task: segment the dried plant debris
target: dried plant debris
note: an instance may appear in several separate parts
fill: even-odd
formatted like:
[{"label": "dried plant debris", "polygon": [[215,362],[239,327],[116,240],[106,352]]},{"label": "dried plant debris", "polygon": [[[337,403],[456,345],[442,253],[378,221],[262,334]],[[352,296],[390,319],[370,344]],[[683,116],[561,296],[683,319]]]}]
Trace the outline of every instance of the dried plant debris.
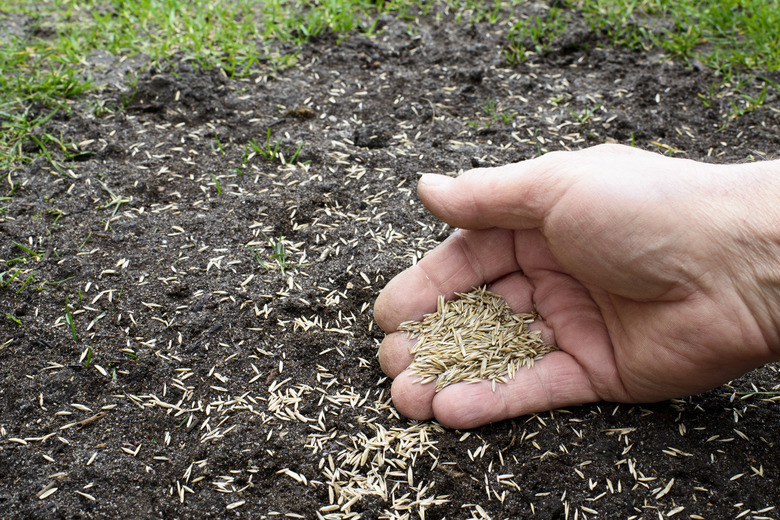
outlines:
[{"label": "dried plant debris", "polygon": [[524,365],[530,367],[545,354],[557,348],[553,346],[545,344],[539,331],[531,331],[528,325],[540,316],[536,314],[514,314],[507,303],[498,295],[482,287],[467,293],[455,293],[459,298],[445,302],[443,295],[438,297],[437,312],[425,315],[421,321],[406,321],[398,327],[419,339],[411,350],[415,358],[409,368],[420,376],[419,383],[436,382],[435,388],[437,392],[447,386],[461,381],[476,382],[487,379],[493,384],[506,382],[506,377],[513,378],[517,370]]}]

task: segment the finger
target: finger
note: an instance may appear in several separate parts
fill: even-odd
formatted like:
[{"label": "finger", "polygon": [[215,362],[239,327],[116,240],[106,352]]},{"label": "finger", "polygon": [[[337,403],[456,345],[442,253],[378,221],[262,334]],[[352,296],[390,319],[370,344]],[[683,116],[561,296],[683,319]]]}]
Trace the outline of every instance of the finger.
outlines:
[{"label": "finger", "polygon": [[501,296],[515,314],[524,313],[531,313],[534,309],[533,294],[534,288],[529,279],[520,272],[514,272],[494,281],[488,286],[488,290]]},{"label": "finger", "polygon": [[434,415],[432,405],[435,393],[435,383],[420,384],[419,380],[420,376],[406,369],[395,378],[391,387],[391,394],[394,405],[398,412],[408,418],[418,420],[427,420],[433,418]]},{"label": "finger", "polygon": [[469,170],[455,178],[440,175],[428,174],[421,177],[418,183],[418,195],[425,206],[440,219],[456,227],[468,229],[484,229],[494,226],[515,229],[540,228],[544,217],[567,189],[566,177],[556,174],[561,170],[566,170],[571,157],[571,152],[556,152],[524,162],[497,167]]},{"label": "finger", "polygon": [[449,224],[463,229],[482,229],[493,227],[517,229],[542,228],[545,218],[573,185],[593,174],[599,175],[605,171],[604,164],[611,166],[613,170],[621,171],[636,167],[638,154],[646,161],[651,155],[655,159],[661,156],[637,150],[631,147],[616,145],[601,145],[574,152],[554,152],[523,162],[492,168],[470,170],[455,178],[430,174],[422,176],[418,183],[418,196],[432,213]]},{"label": "finger", "polygon": [[547,239],[538,229],[528,229],[526,230],[519,230],[514,232],[514,251],[516,260],[521,269],[527,277],[529,273],[540,270],[565,272],[564,268],[550,250]]},{"label": "finger", "polygon": [[435,311],[438,297],[442,295],[447,299],[452,299],[455,292],[465,292],[519,269],[514,256],[512,231],[502,229],[490,229],[481,231],[457,231],[414,266],[404,271],[390,281],[377,298],[375,305],[375,318],[380,327],[387,332],[394,332],[402,321],[421,319],[424,314]]},{"label": "finger", "polygon": [[[458,383],[444,388],[433,397],[431,410],[436,419],[445,426],[457,429],[467,429],[527,414],[596,401],[601,399],[591,386],[586,373],[573,357],[562,351],[557,351],[548,354],[531,368],[521,368],[506,383],[496,384],[494,392],[491,381],[482,381],[478,383]],[[399,394],[424,393],[421,389],[407,388],[408,379],[399,384]]]},{"label": "finger", "polygon": [[394,379],[411,364],[413,357],[410,351],[416,340],[408,336],[406,332],[396,332],[387,335],[383,340],[380,346],[379,353],[380,366],[385,374]]}]

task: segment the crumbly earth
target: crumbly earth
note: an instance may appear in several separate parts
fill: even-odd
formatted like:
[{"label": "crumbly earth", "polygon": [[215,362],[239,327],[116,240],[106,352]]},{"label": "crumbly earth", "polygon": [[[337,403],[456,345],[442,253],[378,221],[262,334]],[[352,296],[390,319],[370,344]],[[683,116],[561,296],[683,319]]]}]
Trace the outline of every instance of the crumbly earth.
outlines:
[{"label": "crumbly earth", "polygon": [[[101,90],[55,116],[47,130],[85,151],[58,173],[44,158],[11,175],[18,187],[1,215],[0,428],[0,515],[4,518],[542,518],[780,518],[780,476],[778,366],[767,366],[704,395],[643,406],[600,403],[519,418],[463,433],[400,418],[389,401],[390,381],[382,375],[375,355],[382,335],[372,318],[372,303],[383,285],[451,232],[426,212],[414,195],[420,172],[448,172],[527,159],[547,151],[580,148],[611,141],[710,162],[747,161],[777,152],[780,141],[780,98],[771,88],[762,107],[750,107],[736,89],[710,89],[718,80],[711,71],[672,62],[652,53],[607,48],[603,37],[580,22],[553,42],[550,52],[509,68],[504,58],[503,26],[463,22],[441,13],[411,21],[382,16],[377,35],[321,36],[304,47],[295,66],[236,81],[172,55],[170,69],[156,70],[103,53],[87,57]],[[140,77],[135,85],[121,81],[130,62]],[[758,96],[759,84],[742,84],[741,93]]]}]

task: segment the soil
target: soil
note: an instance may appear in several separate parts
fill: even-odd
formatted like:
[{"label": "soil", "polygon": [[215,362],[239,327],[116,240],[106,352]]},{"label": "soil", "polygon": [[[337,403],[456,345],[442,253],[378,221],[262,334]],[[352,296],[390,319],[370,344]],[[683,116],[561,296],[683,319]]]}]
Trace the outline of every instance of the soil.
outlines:
[{"label": "soil", "polygon": [[[463,433],[400,418],[389,401],[389,384],[375,358],[382,333],[372,319],[372,304],[384,284],[452,232],[426,212],[414,196],[420,172],[456,173],[463,169],[525,160],[544,152],[618,142],[703,161],[726,162],[762,159],[780,146],[780,98],[769,91],[763,106],[751,108],[735,89],[710,89],[723,80],[706,68],[676,63],[653,53],[616,49],[580,20],[543,52],[511,67],[505,63],[503,27],[457,21],[446,12],[411,20],[382,16],[376,35],[320,36],[303,47],[296,65],[235,80],[174,55],[164,71],[133,62],[138,83],[120,81],[126,63],[103,52],[89,58],[99,91],[54,116],[47,130],[82,151],[59,172],[43,157],[10,177],[18,186],[0,218],[2,271],[0,346],[0,518],[543,518],[779,518],[779,398],[768,392],[778,389],[777,365],[766,366],[704,395],[643,406],[600,403],[518,418]],[[761,85],[748,79],[739,92],[757,94]]]}]

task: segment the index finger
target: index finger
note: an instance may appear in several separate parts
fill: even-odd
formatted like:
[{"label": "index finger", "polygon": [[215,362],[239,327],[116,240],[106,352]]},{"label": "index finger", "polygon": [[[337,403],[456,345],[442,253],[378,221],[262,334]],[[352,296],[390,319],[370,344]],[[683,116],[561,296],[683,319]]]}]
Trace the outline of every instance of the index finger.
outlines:
[{"label": "index finger", "polygon": [[514,256],[513,234],[511,230],[494,228],[480,231],[458,230],[417,263],[393,278],[381,292],[375,304],[375,318],[380,327],[387,333],[396,331],[401,322],[421,319],[424,314],[435,311],[439,294],[451,300],[456,292],[465,292],[520,269]]}]

